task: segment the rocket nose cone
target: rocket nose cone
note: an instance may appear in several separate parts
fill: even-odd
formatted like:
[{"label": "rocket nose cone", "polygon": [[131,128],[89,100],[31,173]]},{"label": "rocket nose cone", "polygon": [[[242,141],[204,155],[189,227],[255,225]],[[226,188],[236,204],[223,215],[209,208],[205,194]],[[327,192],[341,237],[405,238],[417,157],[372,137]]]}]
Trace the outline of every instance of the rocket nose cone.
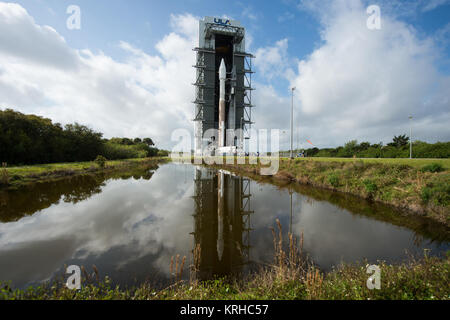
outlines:
[{"label": "rocket nose cone", "polygon": [[219,78],[222,79],[226,79],[226,68],[225,63],[223,58],[221,61],[221,63],[219,69]]}]

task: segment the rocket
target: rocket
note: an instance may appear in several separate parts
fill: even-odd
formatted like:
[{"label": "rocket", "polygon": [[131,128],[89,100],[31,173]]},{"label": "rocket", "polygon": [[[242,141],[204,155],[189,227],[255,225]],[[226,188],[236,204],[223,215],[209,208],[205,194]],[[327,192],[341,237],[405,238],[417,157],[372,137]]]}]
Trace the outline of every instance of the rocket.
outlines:
[{"label": "rocket", "polygon": [[[218,144],[218,148],[225,147],[225,96],[226,68],[225,63],[223,58],[219,68],[219,79],[220,83],[219,100],[219,123]],[[217,249],[219,261],[221,261],[223,256],[224,246],[224,180],[225,180],[223,172],[220,171],[218,179],[218,228]]]},{"label": "rocket", "polygon": [[218,257],[219,261],[221,261],[223,256],[224,248],[224,209],[225,211],[224,204],[224,183],[225,177],[223,172],[219,172],[218,175],[218,226],[217,249]]},{"label": "rocket", "polygon": [[224,147],[225,145],[225,94],[226,68],[225,63],[223,58],[222,60],[219,69],[220,92],[219,103],[219,124],[218,143],[218,147]]}]

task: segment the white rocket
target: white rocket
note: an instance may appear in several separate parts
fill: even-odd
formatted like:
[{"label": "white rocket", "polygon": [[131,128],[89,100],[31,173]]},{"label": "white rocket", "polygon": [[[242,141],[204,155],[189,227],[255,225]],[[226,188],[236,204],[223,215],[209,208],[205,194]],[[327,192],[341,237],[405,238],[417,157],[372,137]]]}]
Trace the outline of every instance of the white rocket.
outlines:
[{"label": "white rocket", "polygon": [[224,185],[225,179],[224,174],[222,171],[218,173],[218,226],[217,249],[218,257],[219,261],[221,261],[223,256],[224,248],[224,209],[225,211],[224,194],[225,190],[224,189]]},{"label": "white rocket", "polygon": [[[226,68],[225,63],[223,58],[219,68],[219,79],[220,83],[219,100],[219,121],[218,144],[218,148],[222,148],[226,145],[225,138],[225,96]],[[218,179],[218,228],[217,249],[219,261],[221,261],[223,256],[224,246],[224,180],[225,180],[223,172],[220,172]]]},{"label": "white rocket", "polygon": [[224,60],[225,59],[222,59],[219,69],[220,92],[219,103],[219,124],[218,143],[218,147],[220,148],[225,146],[225,96],[226,68]]}]

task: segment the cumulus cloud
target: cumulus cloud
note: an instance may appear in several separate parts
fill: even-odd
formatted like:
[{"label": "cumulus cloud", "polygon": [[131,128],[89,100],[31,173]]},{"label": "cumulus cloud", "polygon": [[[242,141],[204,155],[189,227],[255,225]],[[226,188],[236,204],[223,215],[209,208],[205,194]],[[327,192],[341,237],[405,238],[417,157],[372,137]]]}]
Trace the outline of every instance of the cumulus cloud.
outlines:
[{"label": "cumulus cloud", "polygon": [[41,26],[37,25],[32,17],[27,12],[24,8],[17,4],[11,3],[0,3],[0,35],[0,52],[7,57],[10,62],[20,62],[27,61],[28,63],[43,64],[47,66],[65,69],[72,69],[77,67],[78,63],[76,52],[68,47],[64,39],[52,28],[48,26]]},{"label": "cumulus cloud", "polygon": [[168,139],[175,128],[183,128],[192,130],[193,124],[190,120],[193,116],[193,89],[191,85],[194,79],[193,65],[196,59],[192,49],[196,44],[198,36],[198,18],[189,14],[171,15],[171,27],[178,32],[171,32],[156,44],[157,54],[152,56],[125,42],[120,42],[119,46],[128,54],[124,62],[120,62],[101,52],[97,53],[87,49],[77,50],[69,47],[61,36],[51,27],[38,25],[22,6],[16,4],[0,2],[0,104],[2,108],[13,108],[22,112],[39,114],[61,123],[80,122],[104,133],[107,137],[118,136],[150,136],[162,147],[170,147],[171,143]]},{"label": "cumulus cloud", "polygon": [[328,6],[319,6],[314,2],[303,2],[304,7],[319,14],[323,28],[321,34],[323,43],[306,58],[299,62],[297,74],[291,81],[291,85],[298,88],[298,101],[301,105],[301,112],[297,119],[303,129],[302,138],[311,140],[320,146],[341,144],[351,139],[388,142],[395,134],[407,133],[409,127],[407,115],[411,114],[416,118],[414,126],[417,139],[436,141],[450,139],[450,132],[447,126],[450,119],[450,109],[449,78],[440,74],[436,67],[437,49],[435,43],[430,39],[419,39],[412,27],[387,15],[382,15],[382,30],[369,30],[366,26],[367,16],[363,2],[356,1],[335,1]]},{"label": "cumulus cloud", "polygon": [[288,60],[289,60],[287,51],[288,47],[288,39],[284,38],[276,42],[274,46],[263,47],[258,49],[255,54],[257,58],[255,61],[255,66],[260,74],[270,80],[274,77],[279,77],[284,75],[284,70],[288,67],[289,63]]},{"label": "cumulus cloud", "polygon": [[[440,36],[423,39],[418,37],[413,27],[403,22],[382,6],[382,30],[367,30],[366,3],[359,0],[318,2],[303,0],[300,4],[301,9],[317,15],[321,24],[321,41],[313,52],[302,60],[289,50],[289,40],[283,37],[272,45],[258,49],[249,37],[247,45],[255,47],[257,78],[256,91],[253,95],[256,108],[253,113],[257,128],[289,128],[290,97],[280,91],[280,83],[297,87],[295,121],[300,131],[300,141],[310,140],[320,147],[340,145],[351,139],[388,142],[395,134],[404,134],[409,130],[408,115],[414,114],[414,132],[417,139],[432,141],[450,139],[448,124],[450,117],[449,77],[441,75],[437,67],[439,56],[436,39],[445,38],[446,28]],[[126,59],[119,61],[101,52],[94,52],[88,49],[79,50],[69,47],[63,38],[51,27],[37,24],[24,8],[16,4],[0,3],[0,108],[10,107],[26,113],[36,113],[62,123],[79,122],[105,133],[106,137],[119,136],[151,136],[160,147],[171,148],[172,142],[168,139],[176,128],[193,129],[193,90],[195,54],[192,50],[198,43],[198,18],[190,14],[170,15],[171,31],[155,44],[156,54],[150,55],[126,42],[118,42],[119,47],[126,52]]]}]

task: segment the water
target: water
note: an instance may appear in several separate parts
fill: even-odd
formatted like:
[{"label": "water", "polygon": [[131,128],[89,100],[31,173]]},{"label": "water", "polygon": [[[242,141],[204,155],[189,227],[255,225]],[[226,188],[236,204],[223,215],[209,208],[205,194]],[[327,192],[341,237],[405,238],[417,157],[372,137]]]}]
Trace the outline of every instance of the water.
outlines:
[{"label": "water", "polygon": [[[171,281],[170,266],[171,258],[178,255],[187,257],[183,278],[189,278],[189,265],[197,264],[200,278],[244,272],[256,266],[273,261],[273,241],[270,227],[275,226],[275,218],[280,220],[286,235],[289,230],[296,236],[304,235],[304,250],[321,269],[328,270],[342,262],[377,261],[397,262],[407,258],[406,251],[412,254],[422,254],[424,249],[431,249],[435,255],[449,250],[449,233],[447,228],[420,218],[403,217],[388,207],[368,203],[357,198],[297,185],[277,185],[252,180],[209,169],[170,163],[157,169],[112,176],[103,175],[75,177],[55,182],[42,183],[20,191],[0,192],[0,280],[11,281],[14,287],[23,287],[64,275],[65,265],[82,265],[92,273],[92,265],[96,265],[102,277],[106,275],[122,286],[131,286],[147,281],[159,286],[165,285]],[[193,255],[194,248],[200,248],[200,254]]]}]

